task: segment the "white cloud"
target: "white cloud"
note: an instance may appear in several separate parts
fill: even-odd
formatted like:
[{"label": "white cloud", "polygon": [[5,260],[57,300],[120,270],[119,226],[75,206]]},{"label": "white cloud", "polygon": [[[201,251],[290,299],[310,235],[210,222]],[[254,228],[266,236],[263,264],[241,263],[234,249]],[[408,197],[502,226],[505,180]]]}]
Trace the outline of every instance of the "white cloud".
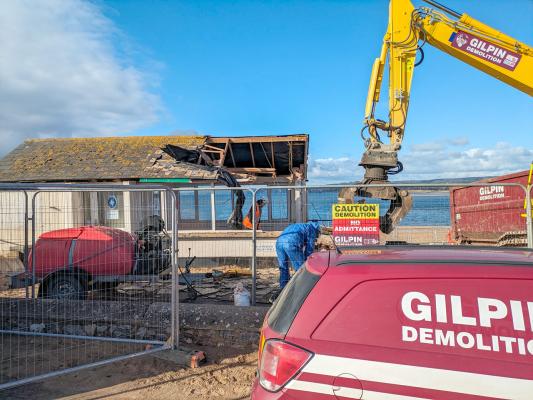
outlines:
[{"label": "white cloud", "polygon": [[444,150],[446,146],[446,144],[442,142],[429,142],[427,143],[415,144],[411,146],[412,151],[418,153],[424,154],[428,153],[430,154]]},{"label": "white cloud", "polygon": [[330,183],[347,182],[357,180],[362,176],[362,167],[358,166],[359,161],[348,157],[315,159],[310,156],[308,168],[308,175],[312,183]]},{"label": "white cloud", "polygon": [[[396,180],[446,178],[474,177],[483,176],[495,176],[527,169],[533,160],[533,149],[528,149],[522,146],[514,146],[505,142],[496,143],[493,147],[478,148],[474,147],[462,150],[458,150],[450,140],[445,142],[430,142],[411,146],[411,148],[403,150],[398,155],[404,166],[404,171],[395,177]],[[359,159],[344,157],[341,158],[310,159],[309,166],[309,177],[312,183],[322,183],[351,182],[360,180],[364,172],[362,168],[358,166]]]},{"label": "white cloud", "polygon": [[469,144],[469,139],[466,137],[458,137],[456,138],[448,139],[447,142],[455,146],[464,146]]},{"label": "white cloud", "polygon": [[147,75],[127,62],[118,43],[126,44],[119,31],[94,3],[81,0],[21,0],[17,1],[1,1],[0,9],[0,153],[4,153],[28,137],[87,136],[120,134],[143,127],[157,120],[160,107],[158,97],[149,91]]},{"label": "white cloud", "polygon": [[459,177],[499,175],[511,172],[527,169],[533,159],[533,150],[522,146],[515,146],[505,142],[500,142],[489,148],[470,148],[460,151],[447,148],[443,151],[439,151],[432,153],[423,153],[412,150],[401,157],[404,165],[403,177],[420,179],[446,177]]}]

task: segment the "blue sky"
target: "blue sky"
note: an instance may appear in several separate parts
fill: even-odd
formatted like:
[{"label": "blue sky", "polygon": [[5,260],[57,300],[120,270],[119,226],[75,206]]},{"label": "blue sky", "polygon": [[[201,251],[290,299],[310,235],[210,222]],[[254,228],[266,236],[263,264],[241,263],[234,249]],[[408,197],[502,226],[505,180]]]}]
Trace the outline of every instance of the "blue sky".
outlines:
[{"label": "blue sky", "polygon": [[[364,148],[359,137],[372,61],[379,53],[387,21],[388,1],[174,1],[106,0],[90,3],[68,0],[71,7],[63,11],[67,19],[83,5],[88,12],[77,19],[75,29],[67,23],[62,33],[79,39],[70,43],[59,43],[66,48],[63,59],[70,60],[69,49],[86,46],[94,56],[90,59],[71,58],[89,72],[73,82],[81,93],[93,93],[78,109],[86,107],[83,127],[74,123],[65,127],[58,122],[42,127],[31,126],[32,136],[57,136],[190,133],[230,136],[304,133],[310,134],[310,174],[313,182],[340,181],[361,175],[356,165]],[[526,168],[533,159],[533,100],[528,96],[426,45],[426,60],[415,72],[409,116],[404,147],[400,156],[406,167],[404,177],[422,178],[496,174]],[[492,0],[470,1],[446,0],[450,8],[466,13],[533,46],[533,0],[498,1]],[[23,25],[34,7],[13,11],[23,16],[18,26]],[[64,18],[52,14],[49,25],[55,28]],[[99,68],[105,71],[113,85],[103,85]],[[108,112],[98,109],[94,98],[101,99]],[[53,46],[47,38],[41,46]],[[15,87],[8,95],[20,94]],[[87,79],[85,88],[78,82]]]}]

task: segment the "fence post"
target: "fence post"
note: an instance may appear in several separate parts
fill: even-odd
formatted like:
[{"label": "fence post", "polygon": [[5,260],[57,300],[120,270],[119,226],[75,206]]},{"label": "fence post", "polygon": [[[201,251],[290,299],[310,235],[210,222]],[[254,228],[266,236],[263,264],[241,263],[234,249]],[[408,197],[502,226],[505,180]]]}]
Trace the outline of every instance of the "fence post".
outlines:
[{"label": "fence post", "polygon": [[32,225],[32,255],[32,279],[31,296],[32,300],[36,298],[35,290],[36,276],[36,246],[35,248],[36,242],[36,217],[35,219],[36,213],[36,198],[39,192],[40,191],[36,191],[32,197],[32,211],[31,215]]},{"label": "fence post", "polygon": [[256,263],[257,235],[256,212],[256,198],[257,190],[253,190],[252,193],[252,283],[251,300],[251,304],[254,305],[256,304]]},{"label": "fence post", "polygon": [[210,196],[211,216],[211,230],[214,231],[216,230],[216,203],[215,190],[211,190],[210,192]]},{"label": "fence post", "polygon": [[528,186],[528,190],[526,192],[526,215],[527,237],[527,244],[529,248],[533,248],[533,214],[531,200],[531,193],[533,190],[533,186]]},{"label": "fence post", "polygon": [[171,345],[174,350],[178,349],[179,345],[179,285],[177,272],[178,250],[178,240],[177,211],[176,207],[177,203],[176,194],[171,189],[167,189],[166,193],[169,200],[167,203],[170,203],[171,213],[172,235],[171,233],[172,247],[171,261],[172,267],[172,280],[171,303]]},{"label": "fence post", "polygon": [[[25,283],[28,278],[29,273],[28,269],[29,251],[29,241],[28,234],[29,234],[28,230],[29,226],[28,222],[29,220],[29,215],[28,206],[29,208],[28,199],[28,195],[27,191],[24,191],[24,199],[25,204],[24,209],[24,267],[25,273],[24,275]],[[25,285],[25,298],[28,299],[29,297],[29,289],[26,283]]]}]

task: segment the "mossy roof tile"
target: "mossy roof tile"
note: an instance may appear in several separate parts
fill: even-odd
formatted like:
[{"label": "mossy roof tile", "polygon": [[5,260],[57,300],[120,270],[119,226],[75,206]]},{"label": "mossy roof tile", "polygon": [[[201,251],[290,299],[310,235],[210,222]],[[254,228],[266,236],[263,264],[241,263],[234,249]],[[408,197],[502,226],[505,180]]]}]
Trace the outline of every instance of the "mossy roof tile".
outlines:
[{"label": "mossy roof tile", "polygon": [[187,163],[176,163],[174,159],[161,150],[168,144],[176,145],[187,148],[193,148],[203,145],[207,138],[203,136],[137,136],[133,137],[74,138],[52,139],[28,139],[0,161],[0,182],[76,181],[99,180],[129,180],[133,179],[165,177],[178,178],[189,176],[193,178],[214,179],[214,173],[205,174],[204,170]]}]

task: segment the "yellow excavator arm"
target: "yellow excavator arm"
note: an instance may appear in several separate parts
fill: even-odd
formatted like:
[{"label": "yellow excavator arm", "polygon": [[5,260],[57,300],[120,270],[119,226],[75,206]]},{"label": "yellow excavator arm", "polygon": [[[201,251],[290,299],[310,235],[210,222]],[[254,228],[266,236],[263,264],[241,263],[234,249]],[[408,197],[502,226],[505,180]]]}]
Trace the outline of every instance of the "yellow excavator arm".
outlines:
[{"label": "yellow excavator arm", "polygon": [[[388,211],[381,219],[381,230],[386,233],[392,231],[396,225],[411,208],[412,200],[408,192],[399,190],[389,185],[388,176],[399,172],[404,168],[397,158],[403,140],[411,92],[411,83],[415,67],[422,62],[424,55],[423,46],[429,44],[470,65],[532,96],[533,96],[533,49],[525,44],[465,14],[458,13],[432,0],[423,0],[436,8],[422,7],[415,8],[410,0],[391,0],[389,7],[389,20],[380,55],[374,62],[372,70],[365,112],[364,125],[361,133],[364,140],[366,149],[360,163],[365,169],[365,174],[362,184],[384,185],[375,187],[363,186],[343,190],[339,196],[339,201],[352,202],[354,196],[371,197],[390,200],[391,204]],[[382,80],[388,60],[389,72],[389,113],[387,121],[375,118],[376,106],[380,99]],[[383,136],[387,136],[388,140],[382,141]]]}]

